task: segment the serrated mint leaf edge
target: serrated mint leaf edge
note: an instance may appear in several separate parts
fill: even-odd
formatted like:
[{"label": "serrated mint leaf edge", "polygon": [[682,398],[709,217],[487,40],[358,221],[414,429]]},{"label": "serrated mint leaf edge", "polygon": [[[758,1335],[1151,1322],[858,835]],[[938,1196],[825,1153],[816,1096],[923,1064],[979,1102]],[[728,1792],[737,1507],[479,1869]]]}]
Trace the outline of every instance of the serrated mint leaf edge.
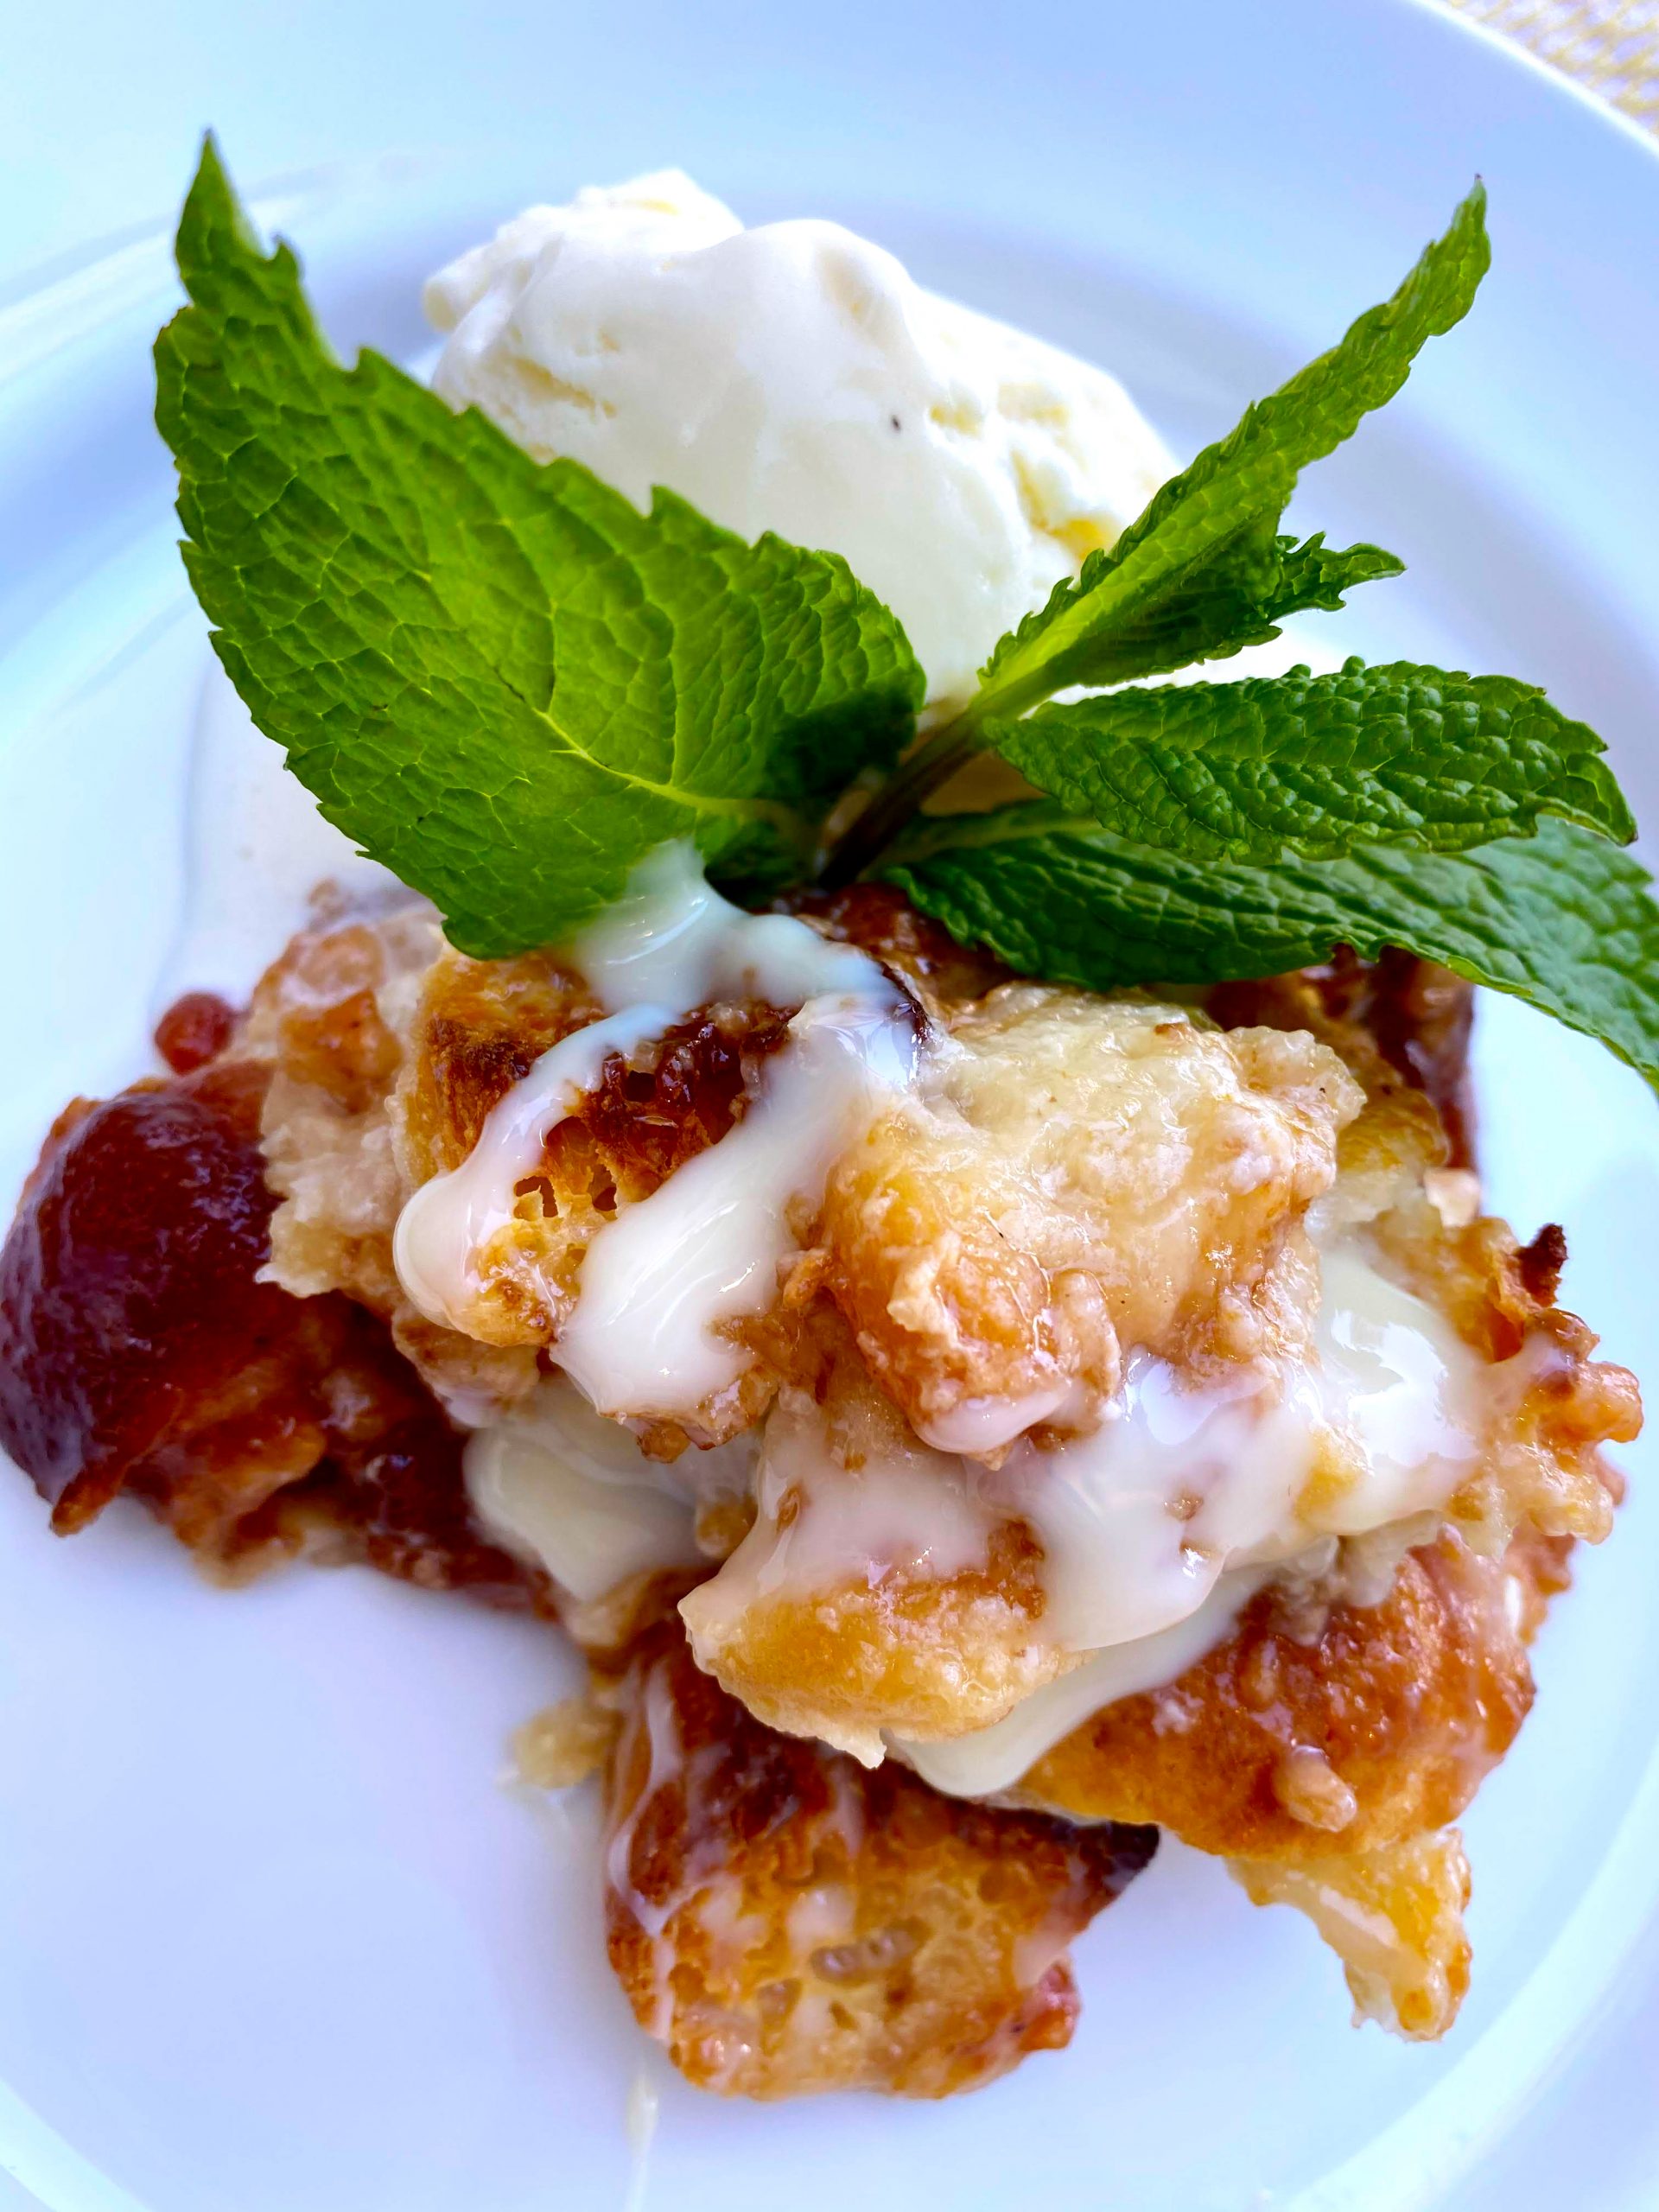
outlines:
[{"label": "serrated mint leaf edge", "polygon": [[[1262,400],[1252,404],[1234,429],[1164,485],[1111,549],[1090,555],[1077,579],[1061,580],[1046,603],[1000,639],[980,671],[979,705],[984,716],[1014,714],[1071,683],[1099,681],[1077,662],[1097,634],[1109,652],[1112,628],[1134,604],[1197,574],[1206,562],[1227,559],[1232,543],[1278,521],[1302,470],[1345,441],[1366,414],[1387,404],[1403,385],[1416,353],[1430,336],[1443,334],[1465,314],[1490,262],[1484,185],[1478,180],[1441,236],[1430,243],[1391,298],[1358,316],[1338,341]],[[1377,364],[1382,341],[1407,324],[1404,352]],[[1329,397],[1323,422],[1307,405],[1322,390]],[[1196,528],[1196,543],[1178,528],[1184,508]],[[1366,387],[1357,397],[1341,393],[1344,378]],[[1231,476],[1230,500],[1216,495]]]},{"label": "serrated mint leaf edge", "polygon": [[[264,253],[209,137],[178,226],[181,270],[193,298],[157,339],[158,423],[181,460],[181,505],[198,593],[217,627],[215,647],[260,724],[289,752],[290,764],[318,794],[326,817],[450,914],[454,940],[479,953],[506,953],[566,932],[620,890],[641,849],[673,835],[692,834],[714,864],[749,868],[764,890],[801,871],[823,810],[842,788],[842,756],[851,744],[873,765],[895,758],[924,693],[925,679],[899,626],[836,556],[805,552],[770,534],[752,547],[664,493],[648,518],[573,461],[540,467],[478,413],[454,414],[437,397],[370,351],[346,369],[330,353],[303,289],[298,260],[283,241]],[[291,392],[295,405],[316,404],[315,386],[350,391],[362,413],[334,442],[340,466],[363,466],[372,438],[397,435],[386,410],[411,410],[424,438],[448,454],[481,499],[509,472],[521,503],[529,482],[537,498],[582,480],[584,501],[612,511],[632,536],[657,529],[662,548],[694,525],[710,559],[765,566],[779,554],[810,573],[821,610],[815,620],[849,625],[861,675],[874,684],[868,745],[857,695],[836,696],[830,654],[802,722],[803,760],[817,759],[811,736],[836,728],[836,779],[808,815],[775,795],[681,788],[592,755],[575,732],[485,658],[468,660],[464,620],[428,608],[434,635],[449,624],[435,690],[422,703],[442,721],[443,681],[492,682],[522,733],[534,722],[571,774],[590,778],[588,798],[552,794],[540,809],[474,747],[475,775],[408,758],[389,765],[384,786],[413,777],[409,809],[391,828],[342,785],[341,757],[368,706],[327,695],[327,656],[295,652],[268,609],[251,616],[243,555],[271,553],[247,538],[247,515],[237,512],[229,539],[199,527],[203,485],[218,491],[224,513],[236,505],[227,470],[241,461],[236,410],[271,404],[251,387],[227,325],[237,314],[251,319],[281,359],[297,350],[308,368]],[[500,814],[518,808],[543,854],[544,833],[561,836],[575,875],[614,844],[605,885],[539,911],[531,924],[512,918],[531,902],[515,886],[506,849],[493,866],[473,849],[477,838],[501,846]],[[511,499],[492,514],[509,537],[523,518]],[[316,465],[302,442],[284,484]],[[323,601],[301,577],[291,588],[302,607]],[[388,664],[386,694],[397,697],[407,671]],[[347,658],[362,658],[360,639],[346,636]],[[280,556],[268,574],[289,588]],[[702,751],[719,753],[723,728]],[[392,584],[410,585],[413,561]],[[774,673],[774,697],[790,687]],[[370,550],[385,563],[385,541]]]},{"label": "serrated mint leaf edge", "polygon": [[1452,852],[1534,831],[1543,815],[1559,816],[1624,844],[1633,841],[1637,827],[1595,732],[1551,704],[1541,687],[1503,676],[1477,676],[1410,663],[1368,664],[1351,657],[1338,671],[1316,676],[1304,664],[1277,677],[1134,689],[1040,708],[1029,717],[986,725],[988,741],[1035,786],[1118,835],[1192,857],[1268,861],[1281,855],[1334,859],[1366,843]]}]

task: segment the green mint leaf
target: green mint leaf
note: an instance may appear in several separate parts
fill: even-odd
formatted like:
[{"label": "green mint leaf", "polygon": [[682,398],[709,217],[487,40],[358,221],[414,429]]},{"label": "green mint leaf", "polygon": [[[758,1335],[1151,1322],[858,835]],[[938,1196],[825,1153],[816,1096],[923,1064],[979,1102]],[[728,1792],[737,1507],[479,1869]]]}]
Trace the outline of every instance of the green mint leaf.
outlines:
[{"label": "green mint leaf", "polygon": [[[1346,440],[1366,413],[1386,404],[1401,387],[1421,345],[1452,327],[1466,311],[1489,263],[1484,188],[1477,182],[1442,238],[1429,246],[1393,298],[1358,318],[1338,344],[1248,411],[1235,429],[1164,486],[1109,551],[1091,555],[1077,580],[1057,588],[1046,606],[1000,642],[985,667],[974,710],[979,721],[1020,714],[1039,699],[1073,684],[1100,684],[1182,664],[1173,658],[1147,661],[1147,639],[1181,628],[1175,611],[1201,601],[1205,613],[1185,618],[1187,632],[1213,639],[1195,651],[1189,635],[1185,660],[1227,649],[1224,607],[1230,590],[1263,624],[1299,607],[1331,603],[1300,593],[1323,586],[1319,566],[1374,551],[1357,548],[1348,556],[1319,554],[1316,540],[1293,554],[1274,533],[1300,470]],[[1118,639],[1140,639],[1141,665],[1123,670]],[[1372,566],[1347,581],[1395,571]]]},{"label": "green mint leaf", "polygon": [[1195,859],[1271,860],[1281,854],[1332,858],[1374,842],[1451,852],[1534,831],[1541,815],[1555,815],[1627,843],[1636,827],[1593,731],[1552,707],[1541,689],[1503,676],[1474,677],[1402,663],[1369,666],[1354,658],[1338,674],[1313,677],[1302,666],[1281,677],[1129,690],[1040,709],[1026,719],[987,726],[987,738],[1036,787],[1062,800],[1069,811],[1147,845]]},{"label": "green mint leaf", "polygon": [[1369,846],[1342,861],[1281,862],[1271,868],[1184,859],[1067,819],[1063,807],[1040,801],[978,817],[944,817],[921,825],[885,873],[963,942],[985,944],[1021,972],[1099,990],[1145,982],[1198,983],[1268,975],[1326,959],[1339,943],[1370,958],[1390,944],[1442,963],[1470,980],[1515,995],[1604,1043],[1659,1088],[1659,914],[1645,870],[1628,854],[1578,826],[1545,818],[1534,839],[1505,839],[1454,855]]},{"label": "green mint leaf", "polygon": [[[1199,566],[1194,575],[1125,618],[1092,642],[1087,681],[1093,684],[1118,684],[1224,657],[1280,636],[1279,622],[1301,611],[1340,609],[1344,593],[1357,584],[1403,573],[1404,564],[1393,554],[1364,543],[1341,551],[1325,548],[1322,532],[1303,542],[1274,533],[1272,516],[1244,543]],[[1065,596],[1090,588],[1087,563],[1077,580],[1056,585],[1055,594]],[[1113,556],[1096,552],[1089,560],[1107,564]]]},{"label": "green mint leaf", "polygon": [[181,217],[176,253],[190,302],[156,341],[157,423],[178,463],[186,562],[222,661],[261,728],[276,739],[327,817],[442,909],[455,944],[482,957],[560,940],[621,892],[633,862],[659,842],[690,836],[715,874],[761,889],[800,875],[823,813],[858,772],[890,764],[911,733],[925,682],[899,625],[838,559],[766,537],[751,546],[661,491],[648,518],[574,461],[538,466],[476,412],[457,414],[372,352],[343,368],[320,336],[289,247],[262,252],[209,139]]},{"label": "green mint leaf", "polygon": [[1276,586],[1261,609],[1265,619],[1276,621],[1300,611],[1339,611],[1344,593],[1363,582],[1395,576],[1404,572],[1404,563],[1390,552],[1365,543],[1341,550],[1326,547],[1322,531],[1300,543],[1287,536],[1278,540],[1281,558]]}]

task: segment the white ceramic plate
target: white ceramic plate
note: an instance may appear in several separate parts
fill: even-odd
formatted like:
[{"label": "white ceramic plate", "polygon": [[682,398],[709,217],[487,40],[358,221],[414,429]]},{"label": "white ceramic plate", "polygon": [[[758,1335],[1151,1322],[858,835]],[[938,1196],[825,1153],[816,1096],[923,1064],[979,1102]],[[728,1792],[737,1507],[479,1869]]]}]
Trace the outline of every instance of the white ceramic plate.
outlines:
[{"label": "white ceramic plate", "polygon": [[[1251,1910],[1216,1867],[1173,1847],[1077,1948],[1086,2014],[1074,2045],[975,2098],[932,2108],[856,2099],[765,2110],[703,2101],[653,2065],[662,2121],[645,2171],[623,2125],[641,2049],[601,1961],[591,1806],[528,1804],[497,1786],[505,1732],[567,1678],[549,1635],[358,1574],[293,1573],[234,1595],[207,1590],[170,1541],[123,1509],[64,1546],[21,1480],[0,1484],[0,2202],[77,2212],[504,2212],[650,2205],[652,2212],[1051,2205],[1162,2212],[1648,2206],[1659,2163],[1651,2087],[1659,2052],[1659,1516],[1637,1450],[1633,1503],[1542,1639],[1539,1709],[1471,1816],[1476,1986],[1459,2028],[1433,2051],[1351,2031],[1339,1971],[1298,1919]],[[158,58],[131,9],[73,29],[127,71],[73,95],[54,76],[12,143],[117,221],[111,143],[151,202],[184,179],[194,123],[216,118],[238,172],[446,137],[492,147],[447,162],[356,161],[290,181],[261,202],[302,245],[335,334],[415,352],[420,276],[524,200],[677,160],[750,214],[832,213],[893,245],[931,282],[1094,355],[1122,374],[1177,445],[1190,448],[1389,287],[1478,168],[1490,181],[1497,264],[1471,324],[1430,350],[1402,401],[1307,482],[1298,518],[1398,548],[1412,573],[1362,596],[1340,642],[1538,677],[1608,734],[1640,812],[1659,822],[1652,609],[1659,601],[1659,474],[1652,407],[1659,163],[1636,137],[1494,44],[1403,0],[1010,10],[862,0],[818,11],[638,0],[628,12],[496,7],[460,35],[448,10],[209,8],[175,7]],[[180,912],[186,753],[206,652],[172,550],[166,462],[148,428],[147,341],[169,302],[163,240],[141,228],[15,293],[0,321],[0,1194],[8,1198],[57,1105],[135,1073]],[[1523,1228],[1559,1217],[1574,1240],[1568,1290],[1621,1357],[1659,1376],[1659,1329],[1647,1266],[1659,1242],[1659,1119],[1636,1080],[1549,1026],[1494,1004],[1479,1049],[1491,1185]]]}]

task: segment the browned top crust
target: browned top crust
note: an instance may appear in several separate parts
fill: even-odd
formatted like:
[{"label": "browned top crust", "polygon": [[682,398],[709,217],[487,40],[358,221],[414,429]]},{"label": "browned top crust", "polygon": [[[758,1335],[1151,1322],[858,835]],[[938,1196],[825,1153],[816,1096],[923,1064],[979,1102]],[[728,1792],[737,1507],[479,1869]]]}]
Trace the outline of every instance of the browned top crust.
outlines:
[{"label": "browned top crust", "polygon": [[1166,1688],[1118,1700],[1094,1715],[1037,1763],[1020,1784],[1019,1801],[1080,1817],[1157,1821],[1201,1849],[1226,1857],[1317,1861],[1338,1851],[1358,1854],[1455,1821],[1511,1743],[1533,1700],[1526,1643],[1550,1596],[1567,1586],[1567,1540],[1525,1534],[1499,1560],[1482,1559],[1451,1533],[1405,1554],[1382,1603],[1299,1606],[1295,1592],[1269,1588],[1253,1599],[1231,1636]]},{"label": "browned top crust", "polygon": [[[1203,995],[1206,1009],[1223,1027],[1306,1027],[1328,1036],[1336,1027],[1364,1033],[1395,1074],[1433,1102],[1446,1135],[1452,1166],[1473,1167],[1475,1126],[1467,1062],[1474,1012],[1474,987],[1448,969],[1394,948],[1385,949],[1375,962],[1363,962],[1344,946],[1326,963],[1274,977],[1217,985]],[[806,915],[833,937],[855,944],[899,975],[930,1007],[954,1008],[1014,979],[1014,972],[984,950],[964,948],[892,886],[859,883],[835,894],[804,893],[783,902],[789,910]]]},{"label": "browned top crust", "polygon": [[1223,1033],[1179,1011],[1037,984],[1012,983],[957,1011],[945,1056],[919,1093],[901,1101],[842,1154],[829,1178],[820,1235],[832,1258],[828,1281],[869,1370],[925,1437],[976,1404],[1046,1401],[1070,1408],[1061,1425],[1087,1432],[1122,1381],[1123,1358],[1138,1348],[1192,1367],[1211,1351],[1236,1362],[1269,1306],[1306,1206],[1332,1185],[1339,1131],[1358,1114],[1363,1093],[1322,1040],[1266,1027]]},{"label": "browned top crust", "polygon": [[[1514,1362],[1493,1450],[1451,1506],[1448,1529],[1392,1530],[1324,1579],[1262,1592],[1224,1643],[1170,1687],[1106,1707],[1037,1763],[1011,1808],[944,1799],[893,1763],[875,1770],[762,1724],[943,1735],[982,1723],[1076,1657],[1044,1637],[1041,1556],[1024,1521],[999,1520],[977,1560],[951,1574],[871,1573],[831,1592],[778,1590],[714,1619],[731,1581],[703,1580],[687,1608],[728,1693],[694,1663],[671,1608],[687,1582],[660,1577],[581,1624],[619,1726],[608,1770],[611,1955],[641,2021],[703,2086],[765,2097],[855,2084],[927,2096],[974,2086],[1069,2036],[1077,2005],[1063,1947],[1150,1856],[1154,1821],[1232,1861],[1253,1897],[1297,1903],[1342,1953],[1360,2007],[1424,2036],[1444,2031],[1467,1981],[1466,1868],[1451,1821],[1508,1745],[1531,1700],[1526,1642],[1566,1573],[1571,1539],[1605,1535],[1619,1489],[1599,1448],[1638,1426],[1636,1386],[1553,1301],[1565,1245],[1553,1229],[1526,1245],[1452,1203],[1468,1141],[1463,1090],[1470,993],[1444,972],[1392,954],[1209,993],[1232,1100],[1281,1141],[1284,1219],[1235,1210],[1222,1228],[1247,1256],[1239,1299],[1202,1294],[1206,1336],[1167,1338],[1180,1357],[1245,1357],[1294,1307],[1301,1208],[1335,1159],[1389,1271],[1427,1296],[1484,1361]],[[548,1580],[485,1541],[467,1507],[457,1431],[429,1393],[488,1409],[531,1388],[568,1310],[590,1236],[741,1119],[791,1009],[712,1005],[630,1058],[613,1056],[518,1192],[518,1266],[496,1274],[473,1336],[415,1314],[391,1266],[391,1230],[414,1184],[463,1160],[493,1106],[551,1044],[600,1012],[581,981],[549,956],[474,963],[442,947],[429,911],[414,907],[302,931],[266,976],[240,1025],[206,999],[173,1010],[159,1038],[176,1077],[69,1109],[50,1136],[0,1261],[0,1436],[73,1529],[125,1487],[219,1573],[308,1548],[550,1613]],[[1059,1224],[938,1278],[989,1348],[981,1362],[929,1350],[917,1254],[974,1253],[981,1162],[953,1186],[935,1146],[899,1143],[832,1189],[775,1312],[754,1328],[755,1370],[725,1413],[742,1427],[776,1394],[834,1430],[848,1468],[903,1444],[880,1429],[1052,1380],[1000,1355],[1036,1344],[1057,1377],[1111,1388],[1115,1330],[1163,1344],[1150,1268],[1115,1278]],[[1074,995],[1018,984],[879,887],[794,906],[887,964],[934,1021],[992,1059],[1003,1027],[1065,1021]],[[811,1502],[786,1491],[766,1507],[779,1531]],[[688,1433],[660,1423],[643,1441],[671,1458]]]},{"label": "browned top crust", "polygon": [[607,1776],[607,1934],[611,1960],[638,2018],[697,2087],[764,2099],[855,2087],[932,2098],[983,2085],[1036,2050],[1065,2046],[1079,2008],[1065,1946],[1153,1857],[1155,1831],[1106,1825],[1081,1827],[945,1798],[892,1765],[870,1773],[818,1745],[768,1731],[696,1667],[675,1627],[664,1624],[644,1640],[613,1694],[622,1722]]}]

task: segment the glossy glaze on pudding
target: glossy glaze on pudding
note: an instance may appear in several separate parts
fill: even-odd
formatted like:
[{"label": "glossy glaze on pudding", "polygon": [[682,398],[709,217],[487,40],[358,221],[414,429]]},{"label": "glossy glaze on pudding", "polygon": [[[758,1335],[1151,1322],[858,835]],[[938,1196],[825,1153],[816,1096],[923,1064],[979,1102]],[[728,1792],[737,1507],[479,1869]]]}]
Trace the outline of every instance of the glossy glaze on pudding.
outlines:
[{"label": "glossy glaze on pudding", "polygon": [[1172,1832],[1230,1862],[1253,1898],[1299,1904],[1341,1954],[1360,2010],[1416,2037],[1444,2031],[1468,1979],[1459,1814],[1514,1737],[1533,1694],[1526,1649],[1578,1539],[1605,1535],[1619,1488],[1599,1447],[1637,1430],[1636,1386],[1554,1302],[1560,1232],[1525,1246],[1478,1211],[1463,1093],[1466,987],[1395,957],[1173,1000],[1034,986],[952,944],[886,889],[742,917],[671,855],[596,935],[561,952],[484,963],[454,954],[417,902],[319,912],[234,1016],[201,1002],[174,1009],[160,1033],[178,1071],[66,1112],[48,1142],[0,1262],[0,1438],[72,1530],[124,1490],[148,1503],[214,1572],[244,1573],[299,1551],[346,1557],[556,1618],[590,1655],[594,1689],[552,1770],[604,1770],[607,1938],[636,2013],[695,2082],[756,2096],[855,2084],[927,2096],[974,2085],[1069,2036],[1077,2001],[1064,1949]]}]

